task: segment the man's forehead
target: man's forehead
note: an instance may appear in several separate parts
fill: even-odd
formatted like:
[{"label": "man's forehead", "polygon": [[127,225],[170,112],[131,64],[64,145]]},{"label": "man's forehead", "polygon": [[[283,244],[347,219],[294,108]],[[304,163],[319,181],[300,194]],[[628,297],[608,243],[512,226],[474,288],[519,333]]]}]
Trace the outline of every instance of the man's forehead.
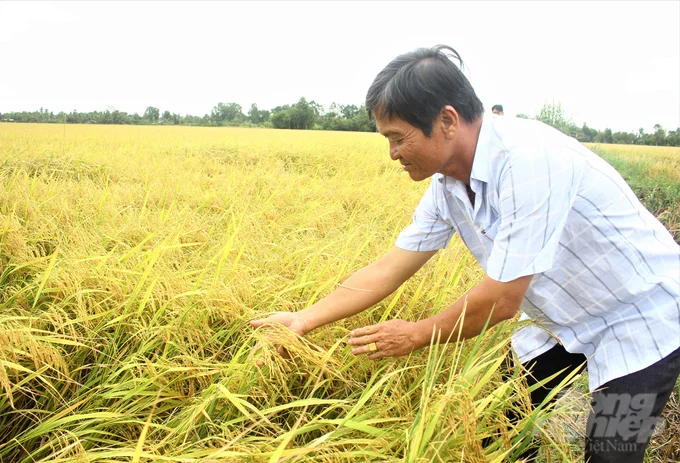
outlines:
[{"label": "man's forehead", "polygon": [[390,118],[386,116],[382,117],[377,117],[376,115],[375,121],[378,132],[386,136],[395,133],[400,133],[407,129],[409,124],[404,121],[397,116]]}]

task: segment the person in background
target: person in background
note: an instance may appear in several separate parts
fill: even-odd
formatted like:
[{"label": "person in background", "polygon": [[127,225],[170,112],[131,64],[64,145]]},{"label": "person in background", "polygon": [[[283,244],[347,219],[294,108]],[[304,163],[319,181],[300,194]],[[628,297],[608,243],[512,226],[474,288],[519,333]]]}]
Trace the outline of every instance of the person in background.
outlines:
[{"label": "person in background", "polygon": [[498,115],[504,115],[503,108],[503,106],[499,104],[497,104],[492,107],[492,113]]}]

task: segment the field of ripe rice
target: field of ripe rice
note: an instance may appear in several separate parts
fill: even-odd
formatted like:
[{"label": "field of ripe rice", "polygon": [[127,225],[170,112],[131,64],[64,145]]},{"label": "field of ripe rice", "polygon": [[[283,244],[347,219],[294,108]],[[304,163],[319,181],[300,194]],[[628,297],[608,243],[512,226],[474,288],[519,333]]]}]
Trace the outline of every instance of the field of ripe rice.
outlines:
[{"label": "field of ripe rice", "polygon": [[[359,316],[316,331],[301,341],[285,331],[254,332],[247,321],[272,311],[301,309],[323,297],[352,273],[384,253],[408,222],[427,183],[414,183],[388,157],[386,143],[378,134],[219,128],[0,124],[0,463],[57,462],[349,462],[512,461],[530,441],[532,431],[546,443],[546,461],[578,461],[564,441],[564,429],[553,430],[545,420],[557,410],[540,410],[527,415],[527,392],[516,369],[505,382],[500,374],[511,326],[506,325],[464,343],[422,350],[408,358],[372,361],[352,356],[344,342],[350,329],[394,317],[414,320],[444,308],[481,278],[481,271],[457,240],[392,296]],[[263,367],[255,367],[250,350],[261,340]],[[281,358],[274,349],[278,342],[287,345],[291,358]],[[521,418],[512,426],[504,414],[512,408]]]}]

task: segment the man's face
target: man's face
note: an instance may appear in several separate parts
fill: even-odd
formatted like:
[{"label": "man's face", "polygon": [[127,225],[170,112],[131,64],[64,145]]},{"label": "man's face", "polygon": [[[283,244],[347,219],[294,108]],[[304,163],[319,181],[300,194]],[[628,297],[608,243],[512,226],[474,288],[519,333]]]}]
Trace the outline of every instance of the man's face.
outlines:
[{"label": "man's face", "polygon": [[503,115],[505,114],[501,111],[495,108],[493,109],[492,110],[493,114],[499,115]]},{"label": "man's face", "polygon": [[420,181],[429,178],[435,173],[440,172],[442,168],[449,159],[447,151],[446,138],[438,127],[437,120],[433,126],[432,134],[429,138],[418,128],[399,118],[390,119],[376,117],[376,125],[379,132],[389,140],[389,149],[391,159],[399,162],[413,180]]}]

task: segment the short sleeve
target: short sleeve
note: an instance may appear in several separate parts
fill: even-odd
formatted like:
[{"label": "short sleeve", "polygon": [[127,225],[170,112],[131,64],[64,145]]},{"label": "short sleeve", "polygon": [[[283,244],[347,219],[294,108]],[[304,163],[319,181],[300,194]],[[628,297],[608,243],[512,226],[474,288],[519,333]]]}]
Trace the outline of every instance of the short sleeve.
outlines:
[{"label": "short sleeve", "polygon": [[413,216],[412,223],[400,233],[396,241],[396,246],[409,251],[429,251],[442,249],[446,247],[456,232],[451,224],[444,221],[437,207],[437,196],[439,183],[436,178],[433,178],[431,183],[418,205]]},{"label": "short sleeve", "polygon": [[[557,340],[546,331],[534,324],[528,324],[516,331],[511,338],[511,344],[515,352],[520,363],[524,364],[530,360],[549,350],[557,344]],[[518,321],[526,321],[532,319],[523,311]]]},{"label": "short sleeve", "polygon": [[499,188],[499,206],[500,224],[487,265],[487,273],[492,279],[502,282],[508,282],[524,276],[545,272],[551,269],[568,216],[575,200],[581,176],[571,153],[562,149],[545,150],[528,153],[520,153],[509,156],[508,161],[500,171]]}]

